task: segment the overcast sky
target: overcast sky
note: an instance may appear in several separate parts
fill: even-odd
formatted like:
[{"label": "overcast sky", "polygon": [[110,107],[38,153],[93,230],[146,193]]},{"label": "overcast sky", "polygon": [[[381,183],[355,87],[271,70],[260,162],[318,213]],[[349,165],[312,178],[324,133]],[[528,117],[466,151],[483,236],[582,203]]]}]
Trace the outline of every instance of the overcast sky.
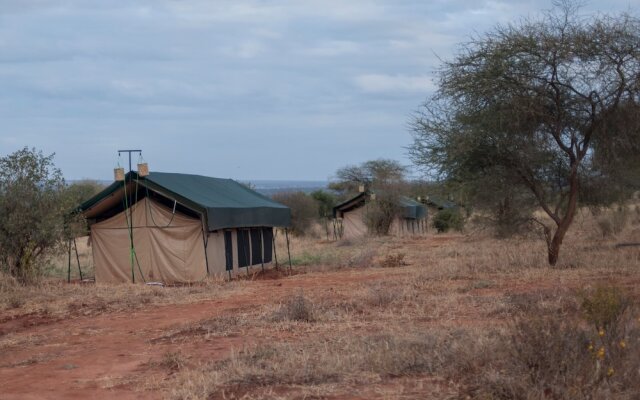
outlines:
[{"label": "overcast sky", "polygon": [[[192,173],[239,179],[290,179],[327,180],[338,167],[377,158],[393,158],[409,165],[404,147],[412,140],[407,126],[412,114],[434,89],[433,76],[441,58],[447,59],[454,53],[456,44],[499,23],[533,15],[551,7],[551,1],[424,0],[420,1],[300,0],[281,1],[151,0],[0,0],[0,157],[28,145],[56,155],[55,160],[67,179],[111,179],[119,148],[141,148],[151,170]],[[640,0],[592,0],[583,12],[638,11]]]}]

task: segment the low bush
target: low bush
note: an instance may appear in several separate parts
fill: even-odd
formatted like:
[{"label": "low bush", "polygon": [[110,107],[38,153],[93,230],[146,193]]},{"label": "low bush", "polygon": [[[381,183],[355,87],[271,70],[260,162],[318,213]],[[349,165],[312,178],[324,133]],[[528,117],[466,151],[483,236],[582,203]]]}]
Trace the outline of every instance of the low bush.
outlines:
[{"label": "low bush", "polygon": [[596,221],[599,231],[603,238],[620,234],[623,231],[627,224],[629,219],[629,211],[624,207],[619,207],[609,212],[600,214],[596,219]]},{"label": "low bush", "polygon": [[296,235],[301,236],[309,234],[313,224],[318,218],[318,204],[316,200],[303,192],[286,192],[282,193],[277,193],[272,196],[272,199],[291,208],[291,232]]},{"label": "low bush", "polygon": [[404,266],[408,265],[405,260],[405,253],[398,253],[396,254],[389,254],[380,262],[380,266],[384,268],[395,268]]},{"label": "low bush", "polygon": [[450,230],[462,231],[464,224],[464,217],[461,212],[457,209],[444,209],[439,211],[434,217],[432,223],[434,228],[440,233],[446,232]]},{"label": "low bush", "polygon": [[273,319],[276,321],[285,321],[312,322],[316,321],[314,305],[301,293],[287,299],[274,314]]},{"label": "low bush", "polygon": [[381,236],[388,235],[392,224],[394,220],[400,213],[400,207],[398,204],[398,197],[394,195],[386,193],[377,197],[375,201],[372,201],[366,205],[366,209],[364,219],[369,234],[375,236]]},{"label": "low bush", "polygon": [[640,332],[629,316],[630,299],[616,288],[598,288],[590,292],[581,294],[583,316],[592,326],[587,326],[579,319],[533,306],[525,313],[520,314],[510,333],[502,335],[500,339],[503,345],[491,350],[491,356],[486,365],[462,379],[467,382],[466,393],[470,398],[487,399],[547,399],[567,400],[604,398],[631,399],[640,392],[640,359],[635,351],[628,349],[628,342],[636,343],[640,337]]}]

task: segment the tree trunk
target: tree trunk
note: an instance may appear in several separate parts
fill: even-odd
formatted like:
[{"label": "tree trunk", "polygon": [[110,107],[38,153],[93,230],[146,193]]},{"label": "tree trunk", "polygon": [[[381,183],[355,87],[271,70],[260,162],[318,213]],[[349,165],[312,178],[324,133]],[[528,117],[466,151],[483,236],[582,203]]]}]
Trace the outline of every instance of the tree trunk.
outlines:
[{"label": "tree trunk", "polygon": [[568,229],[568,225],[564,226],[564,225],[559,226],[556,231],[551,241],[548,245],[548,262],[550,266],[555,266],[558,260],[559,256],[560,248],[565,235]]},{"label": "tree trunk", "polygon": [[578,188],[578,180],[575,172],[571,174],[568,202],[566,212],[559,224],[552,238],[548,243],[548,262],[550,266],[555,266],[558,260],[561,245],[568,230],[572,223],[577,208]]}]

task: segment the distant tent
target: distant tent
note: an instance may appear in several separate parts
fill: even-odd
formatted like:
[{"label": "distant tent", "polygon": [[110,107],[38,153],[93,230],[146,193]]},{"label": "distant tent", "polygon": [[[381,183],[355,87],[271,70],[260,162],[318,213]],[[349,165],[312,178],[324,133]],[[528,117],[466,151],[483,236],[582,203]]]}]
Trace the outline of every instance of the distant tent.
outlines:
[{"label": "distant tent", "polygon": [[427,196],[424,200],[424,202],[427,206],[436,210],[447,210],[459,208],[458,204],[450,200],[436,196]]},{"label": "distant tent", "polygon": [[153,172],[144,177],[130,171],[122,182],[115,182],[79,207],[89,223],[96,282],[156,281],[170,284],[200,281],[208,275],[224,275],[252,265],[266,265],[272,262],[273,227],[289,227],[291,218],[290,209],[232,180],[185,174]]},{"label": "distant tent", "polygon": [[[335,236],[340,238],[349,239],[361,238],[369,234],[366,222],[366,214],[368,211],[368,206],[372,201],[372,192],[364,192],[334,207],[333,211],[335,231]],[[398,202],[401,212],[394,220],[390,229],[390,234],[398,236],[421,234],[426,232],[426,226],[427,210],[424,205],[410,198],[403,196],[399,196]]]}]

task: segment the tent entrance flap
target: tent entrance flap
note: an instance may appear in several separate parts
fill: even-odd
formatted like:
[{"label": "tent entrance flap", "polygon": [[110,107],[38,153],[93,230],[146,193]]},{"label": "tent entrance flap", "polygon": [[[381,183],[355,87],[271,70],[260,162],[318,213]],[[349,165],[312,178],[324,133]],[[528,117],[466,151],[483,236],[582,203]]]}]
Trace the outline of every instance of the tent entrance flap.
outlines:
[{"label": "tent entrance flap", "polygon": [[260,228],[253,228],[250,230],[251,242],[251,265],[255,265],[263,263],[262,246],[262,237]]},{"label": "tent entrance flap", "polygon": [[250,245],[249,230],[239,229],[241,230],[237,230],[237,242],[238,264],[238,268],[247,267],[250,265]]},{"label": "tent entrance flap", "polygon": [[233,270],[233,253],[232,232],[230,231],[224,231],[224,237],[225,259],[225,270],[229,271]]},{"label": "tent entrance flap", "polygon": [[202,238],[202,221],[174,212],[168,208],[145,197],[130,208],[131,221],[127,221],[129,216],[122,212],[106,220],[96,223],[91,226],[96,282],[118,283],[131,281],[130,248],[130,235],[129,228],[133,230],[133,244],[139,265],[141,274],[149,280],[170,283],[194,282],[206,278],[205,248]]},{"label": "tent entrance flap", "polygon": [[273,228],[269,227],[264,227],[266,228],[262,228],[263,260],[265,264],[272,262],[272,255],[273,233]]}]

